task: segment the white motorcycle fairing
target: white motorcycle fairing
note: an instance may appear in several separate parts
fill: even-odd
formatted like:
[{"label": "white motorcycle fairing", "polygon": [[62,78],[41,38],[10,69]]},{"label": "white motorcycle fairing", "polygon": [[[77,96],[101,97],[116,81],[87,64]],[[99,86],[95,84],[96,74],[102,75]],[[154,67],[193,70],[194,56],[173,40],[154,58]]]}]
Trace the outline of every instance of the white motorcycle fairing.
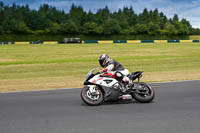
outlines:
[{"label": "white motorcycle fairing", "polygon": [[100,76],[100,74],[99,74],[97,75],[96,75],[92,78],[89,80],[89,82],[94,84],[106,87],[111,87],[115,84],[119,82],[115,79],[110,77],[104,77]]},{"label": "white motorcycle fairing", "polygon": [[120,88],[119,82],[114,78],[113,77],[109,77],[105,76],[105,77],[100,74],[96,75],[90,79],[89,78],[88,82],[94,84],[92,85],[86,85],[88,86],[91,93],[94,92],[96,92],[96,85],[101,86],[105,93],[104,98],[106,100],[110,99],[108,100],[117,99],[120,95],[120,93],[118,92]]}]

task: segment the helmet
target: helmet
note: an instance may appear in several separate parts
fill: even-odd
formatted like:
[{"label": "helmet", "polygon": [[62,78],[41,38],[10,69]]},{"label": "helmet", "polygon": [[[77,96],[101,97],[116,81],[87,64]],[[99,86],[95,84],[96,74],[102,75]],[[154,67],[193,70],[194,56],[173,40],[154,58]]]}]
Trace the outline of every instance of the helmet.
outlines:
[{"label": "helmet", "polygon": [[99,63],[101,67],[105,67],[107,64],[109,60],[109,56],[107,54],[103,54],[99,56]]}]

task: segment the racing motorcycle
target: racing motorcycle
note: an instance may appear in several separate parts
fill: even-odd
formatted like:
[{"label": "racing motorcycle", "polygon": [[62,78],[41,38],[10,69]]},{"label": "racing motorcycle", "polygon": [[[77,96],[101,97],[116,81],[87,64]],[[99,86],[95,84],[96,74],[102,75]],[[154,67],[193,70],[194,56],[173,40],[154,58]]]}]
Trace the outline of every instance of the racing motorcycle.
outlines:
[{"label": "racing motorcycle", "polygon": [[[153,88],[147,84],[143,82],[139,82],[143,74],[143,71],[132,72],[128,77],[133,81],[133,85],[128,89],[124,93],[124,89],[126,89],[127,88],[125,84],[114,76],[112,72],[107,73],[102,73],[98,72],[94,74],[94,71],[98,69],[99,68],[93,68],[87,75],[84,83],[84,87],[81,91],[81,99],[87,104],[93,106],[99,105],[103,103],[104,102],[126,100],[130,100],[134,99],[139,102],[142,103],[148,103],[152,101],[154,99],[155,93]],[[134,82],[137,78],[138,80],[139,81]]]}]

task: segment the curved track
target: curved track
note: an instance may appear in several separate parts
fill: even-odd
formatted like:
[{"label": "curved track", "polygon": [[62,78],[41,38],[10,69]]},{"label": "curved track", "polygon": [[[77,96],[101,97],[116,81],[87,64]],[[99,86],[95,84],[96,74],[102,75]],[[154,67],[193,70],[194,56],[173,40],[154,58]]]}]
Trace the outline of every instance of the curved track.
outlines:
[{"label": "curved track", "polygon": [[101,106],[93,107],[86,106],[80,99],[80,89],[61,90],[51,91],[32,92],[10,93],[0,94],[0,133],[135,133],[199,133],[200,129],[200,81],[188,81],[184,82],[164,83],[151,84],[156,92],[156,96],[154,102],[147,104],[142,104],[135,102],[107,103]]}]

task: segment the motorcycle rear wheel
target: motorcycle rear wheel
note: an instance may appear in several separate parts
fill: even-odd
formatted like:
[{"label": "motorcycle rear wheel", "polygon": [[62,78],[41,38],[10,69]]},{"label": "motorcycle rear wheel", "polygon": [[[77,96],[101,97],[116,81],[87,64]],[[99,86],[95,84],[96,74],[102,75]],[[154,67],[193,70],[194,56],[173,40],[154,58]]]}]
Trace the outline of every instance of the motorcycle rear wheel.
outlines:
[{"label": "motorcycle rear wheel", "polygon": [[135,100],[141,103],[147,103],[152,102],[155,96],[155,92],[153,88],[150,87],[152,86],[150,86],[145,83],[140,82],[139,84],[147,91],[143,93],[141,91],[143,90],[136,90],[136,91],[133,96]]},{"label": "motorcycle rear wheel", "polygon": [[89,87],[86,86],[82,89],[81,94],[81,98],[85,104],[86,103],[88,105],[92,106],[96,106],[102,104],[104,100],[104,95],[101,89],[100,90],[98,86],[96,86],[96,90],[98,94],[97,96],[92,96],[92,94],[90,92]]}]

